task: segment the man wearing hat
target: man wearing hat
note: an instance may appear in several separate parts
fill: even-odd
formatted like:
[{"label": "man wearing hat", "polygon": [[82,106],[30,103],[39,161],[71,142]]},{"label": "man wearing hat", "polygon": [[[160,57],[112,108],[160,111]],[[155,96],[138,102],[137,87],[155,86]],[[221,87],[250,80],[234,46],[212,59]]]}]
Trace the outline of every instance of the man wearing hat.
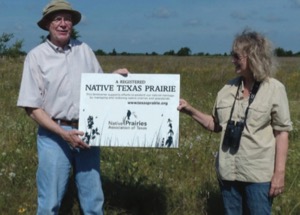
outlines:
[{"label": "man wearing hat", "polygon": [[[104,199],[100,176],[100,151],[99,147],[91,147],[82,141],[79,136],[85,134],[81,131],[78,131],[79,104],[81,73],[101,73],[103,72],[91,48],[86,44],[77,40],[71,39],[72,27],[80,22],[81,18],[80,12],[73,10],[70,4],[63,0],[54,0],[44,8],[42,19],[37,23],[40,28],[49,32],[47,40],[30,51],[26,57],[24,64],[23,73],[17,106],[24,108],[29,116],[38,123],[37,147],[38,155],[37,183],[38,193],[38,203],[37,214],[41,215],[58,214],[62,199],[66,190],[67,185],[71,168],[73,168],[76,183],[81,207],[85,215],[90,214],[103,214],[103,205]],[[125,75],[128,73],[127,69],[119,69],[114,72]]]}]

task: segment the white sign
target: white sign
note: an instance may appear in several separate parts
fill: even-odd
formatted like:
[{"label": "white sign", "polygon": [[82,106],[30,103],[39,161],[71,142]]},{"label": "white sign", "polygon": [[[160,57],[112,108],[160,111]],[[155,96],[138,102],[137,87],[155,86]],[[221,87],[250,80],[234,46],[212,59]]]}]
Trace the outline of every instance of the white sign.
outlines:
[{"label": "white sign", "polygon": [[142,147],[178,148],[179,142],[179,114],[177,107],[179,103],[180,79],[180,75],[148,74],[130,74],[126,77],[118,74],[103,74],[83,73],[81,81],[80,116],[79,129],[85,132],[83,139],[86,143],[92,146]]}]

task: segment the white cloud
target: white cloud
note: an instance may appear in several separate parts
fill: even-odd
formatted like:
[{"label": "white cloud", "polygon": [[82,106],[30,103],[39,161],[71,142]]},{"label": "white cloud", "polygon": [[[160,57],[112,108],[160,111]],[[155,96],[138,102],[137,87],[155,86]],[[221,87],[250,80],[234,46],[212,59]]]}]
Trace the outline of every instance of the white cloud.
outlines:
[{"label": "white cloud", "polygon": [[167,9],[162,7],[159,8],[155,9],[152,13],[152,17],[154,18],[158,18],[163,19],[169,18],[174,15],[176,14]]},{"label": "white cloud", "polygon": [[292,0],[292,1],[295,6],[300,8],[300,0]]},{"label": "white cloud", "polygon": [[200,20],[198,19],[192,19],[188,20],[184,22],[184,26],[198,26],[202,24]]},{"label": "white cloud", "polygon": [[281,17],[274,15],[269,15],[265,17],[264,16],[263,20],[271,23],[275,23],[284,21],[285,20]]},{"label": "white cloud", "polygon": [[86,16],[83,14],[82,15],[80,23],[82,25],[87,25],[88,24],[88,20]]},{"label": "white cloud", "polygon": [[233,19],[242,20],[246,20],[250,18],[250,15],[248,14],[236,11],[232,12],[230,15]]}]

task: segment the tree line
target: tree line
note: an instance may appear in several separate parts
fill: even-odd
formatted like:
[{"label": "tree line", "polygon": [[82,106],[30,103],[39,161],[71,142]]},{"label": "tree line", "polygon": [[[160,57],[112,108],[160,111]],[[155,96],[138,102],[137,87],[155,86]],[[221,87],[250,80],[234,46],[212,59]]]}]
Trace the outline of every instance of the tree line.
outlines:
[{"label": "tree line", "polygon": [[[14,36],[12,33],[3,33],[0,37],[0,56],[15,57],[26,55],[26,52],[22,50],[23,46],[24,40],[17,40],[12,43],[11,41]],[[181,47],[178,51],[172,50],[166,51],[161,55],[172,56],[229,56],[226,52],[222,54],[213,54],[201,52],[193,54],[189,47]],[[115,48],[110,52],[106,52],[101,49],[94,50],[95,54],[103,56],[107,55],[112,56],[123,56],[142,55],[146,55],[154,56],[159,54],[155,52],[147,53],[135,53],[121,52],[117,52]],[[293,53],[293,52],[289,50],[285,50],[279,47],[274,50],[276,56],[281,57],[289,57],[300,56],[300,52]],[[80,37],[79,32],[74,28],[71,35],[72,38],[77,39]],[[46,36],[40,36],[41,43],[46,40]]]},{"label": "tree line", "polygon": [[12,44],[10,44],[11,39],[15,36],[13,34],[3,33],[0,37],[0,56],[4,56],[15,57],[26,54],[23,50],[22,52],[23,44],[23,40],[17,40]]}]

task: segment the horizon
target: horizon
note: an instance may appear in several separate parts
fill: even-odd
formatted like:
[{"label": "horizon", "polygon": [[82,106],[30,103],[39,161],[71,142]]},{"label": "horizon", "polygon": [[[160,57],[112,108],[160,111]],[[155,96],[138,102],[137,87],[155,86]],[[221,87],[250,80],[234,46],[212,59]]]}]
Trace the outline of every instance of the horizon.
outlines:
[{"label": "horizon", "polygon": [[[288,0],[258,1],[229,0],[225,2],[220,0],[205,1],[189,0],[156,0],[152,1],[124,0],[107,1],[103,0],[96,1],[88,0],[84,1],[78,0],[70,0],[73,9],[80,11],[82,15],[82,21],[74,28],[79,32],[80,40],[86,43],[94,50],[102,50],[107,53],[114,49],[119,53],[125,52],[130,53],[154,53],[161,54],[172,50],[176,52],[184,47],[188,47],[192,54],[200,53],[219,54],[229,53],[234,36],[247,28],[257,31],[263,34],[273,43],[275,48],[279,48],[296,53],[300,51],[300,29],[294,26],[298,26],[298,20],[300,9],[300,0]],[[36,23],[42,16],[42,10],[49,1],[45,0],[36,1],[32,0],[23,1],[19,0],[10,1],[0,0],[0,33],[13,33],[12,41],[23,40],[23,48],[26,53],[41,42],[41,36],[46,36],[47,32],[38,28]]]}]

